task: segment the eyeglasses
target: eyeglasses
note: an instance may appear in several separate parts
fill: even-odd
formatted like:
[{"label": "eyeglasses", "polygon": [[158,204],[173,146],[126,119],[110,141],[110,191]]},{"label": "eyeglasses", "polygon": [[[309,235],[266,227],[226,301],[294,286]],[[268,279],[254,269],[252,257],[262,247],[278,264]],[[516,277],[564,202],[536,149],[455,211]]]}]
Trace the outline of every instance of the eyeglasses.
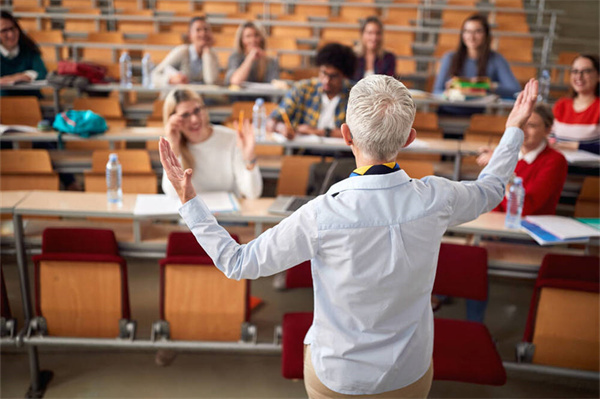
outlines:
[{"label": "eyeglasses", "polygon": [[570,74],[575,76],[580,74],[584,76],[589,76],[595,70],[592,68],[588,68],[584,69],[580,69],[582,70],[574,69],[570,69]]},{"label": "eyeglasses", "polygon": [[337,79],[342,77],[343,76],[339,73],[328,73],[322,70],[319,71],[319,76],[323,78],[327,78],[329,80]]},{"label": "eyeglasses", "polygon": [[204,111],[205,107],[206,106],[197,106],[191,111],[193,112],[188,112],[181,114],[178,115],[181,119],[185,121],[189,119],[192,115],[199,117],[203,109]]},{"label": "eyeglasses", "polygon": [[462,34],[475,35],[482,35],[484,34],[484,30],[482,29],[468,30],[464,29],[466,30],[462,30]]},{"label": "eyeglasses", "polygon": [[12,26],[0,30],[0,34],[4,35],[9,33],[12,32],[14,32],[18,29],[14,26]]}]

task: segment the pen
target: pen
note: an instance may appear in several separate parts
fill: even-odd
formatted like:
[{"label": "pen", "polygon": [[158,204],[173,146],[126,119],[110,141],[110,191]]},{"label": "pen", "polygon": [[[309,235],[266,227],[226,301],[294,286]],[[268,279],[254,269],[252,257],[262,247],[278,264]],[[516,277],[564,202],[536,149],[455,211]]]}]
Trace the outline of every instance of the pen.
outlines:
[{"label": "pen", "polygon": [[293,128],[290,121],[288,116],[286,112],[284,111],[280,111],[281,114],[284,122],[288,130],[293,130]]},{"label": "pen", "polygon": [[242,131],[244,118],[244,110],[240,110],[239,115],[239,121],[238,130],[241,131]]}]

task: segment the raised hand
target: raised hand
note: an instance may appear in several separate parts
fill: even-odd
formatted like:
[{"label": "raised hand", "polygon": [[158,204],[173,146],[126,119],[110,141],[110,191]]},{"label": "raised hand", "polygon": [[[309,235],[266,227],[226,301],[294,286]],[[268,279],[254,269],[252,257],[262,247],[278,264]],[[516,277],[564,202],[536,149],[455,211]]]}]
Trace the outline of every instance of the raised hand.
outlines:
[{"label": "raised hand", "polygon": [[191,178],[192,176],[192,169],[187,169],[184,171],[177,157],[171,148],[170,144],[165,138],[161,137],[159,143],[159,151],[161,163],[163,167],[164,172],[176,191],[182,203],[182,204],[196,197],[196,192],[192,184]]},{"label": "raised hand", "polygon": [[236,121],[233,122],[233,126],[237,133],[237,146],[241,149],[243,158],[246,163],[250,163],[256,159],[255,148],[255,133],[249,119],[244,119],[243,126],[239,126],[238,122]]},{"label": "raised hand", "polygon": [[169,117],[165,126],[165,131],[166,137],[174,153],[178,156],[180,155],[180,150],[179,145],[181,138],[181,129],[182,121],[180,115],[174,114]]},{"label": "raised hand", "polygon": [[538,86],[538,82],[534,79],[530,79],[523,90],[519,95],[507,120],[506,124],[506,128],[515,127],[522,129],[524,125],[531,115],[535,104],[537,100]]}]

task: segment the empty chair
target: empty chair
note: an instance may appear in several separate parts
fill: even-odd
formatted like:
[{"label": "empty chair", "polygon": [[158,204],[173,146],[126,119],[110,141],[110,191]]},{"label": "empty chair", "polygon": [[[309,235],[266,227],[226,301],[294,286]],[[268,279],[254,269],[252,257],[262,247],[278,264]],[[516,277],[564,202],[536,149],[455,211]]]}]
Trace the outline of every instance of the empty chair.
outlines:
[{"label": "empty chair", "polygon": [[576,201],[574,215],[575,217],[586,218],[596,218],[600,217],[600,178],[593,176],[587,176],[584,180],[579,194]]},{"label": "empty chair", "polygon": [[283,156],[282,163],[276,190],[277,195],[305,195],[309,178],[309,169],[311,164],[319,162],[321,158],[317,156]]},{"label": "empty chair", "polygon": [[473,141],[477,141],[490,144],[498,144],[504,132],[507,118],[507,116],[499,115],[476,114],[471,117],[469,126],[464,135],[464,140]]},{"label": "empty chair", "polygon": [[105,168],[110,153],[117,153],[122,169],[122,187],[123,193],[156,194],[158,190],[158,184],[157,177],[152,168],[150,158],[147,150],[139,149],[125,149],[121,150],[97,150],[92,153],[92,170],[84,174],[85,191],[90,192],[106,192],[106,181]]},{"label": "empty chair", "polygon": [[49,228],[43,231],[42,244],[42,254],[33,257],[35,269],[35,305],[38,318],[34,324],[40,328],[36,331],[44,335],[71,337],[108,338],[128,337],[127,326],[131,327],[126,262],[119,254],[116,239],[112,230],[75,228]]},{"label": "empty chair", "polygon": [[295,313],[289,313],[284,315],[282,325],[282,374],[284,378],[293,379],[303,379],[304,346],[303,341],[313,321],[313,312],[297,312]]},{"label": "empty chair", "polygon": [[50,190],[54,191],[59,189],[59,179],[58,174],[53,171],[51,160],[48,151],[43,149],[31,149],[27,150],[2,150],[0,157],[0,191],[19,190]]},{"label": "empty chair", "polygon": [[404,159],[403,154],[400,154],[397,160],[397,162],[402,170],[403,170],[412,178],[420,179],[426,176],[434,175],[434,165],[432,162],[428,161],[410,160]]},{"label": "empty chair", "polygon": [[239,7],[237,2],[233,2],[229,3],[230,2],[208,1],[202,1],[202,11],[206,14],[221,14],[226,15],[231,14],[235,14],[239,12]]},{"label": "empty chair", "polygon": [[539,365],[598,372],[599,366],[600,333],[599,328],[599,296],[600,290],[599,270],[600,258],[593,256],[581,256],[557,254],[548,254],[543,259],[534,288],[522,343],[517,346],[517,360]]},{"label": "empty chair", "polygon": [[246,280],[238,281],[228,279],[214,264],[190,232],[174,232],[169,235],[166,258],[160,261],[160,322],[155,323],[155,331],[164,335],[168,328],[167,338],[178,340],[228,341],[251,340],[255,329],[245,322],[249,319],[249,284]]},{"label": "empty chair", "polygon": [[73,109],[78,110],[91,110],[105,118],[110,129],[118,128],[122,128],[126,126],[126,121],[123,116],[121,106],[117,98],[85,97],[78,97],[73,102]]},{"label": "empty chair", "polygon": [[[93,17],[101,15],[101,9],[85,8],[70,8],[65,16],[64,23],[64,32],[98,32],[104,30],[105,25],[104,21],[95,18]],[[84,14],[85,18],[75,16],[71,16],[71,14]]]},{"label": "empty chair", "polygon": [[[502,362],[488,329],[484,324],[470,321],[434,318],[434,346],[433,350],[434,380],[446,380],[491,385],[504,385],[506,381],[506,374]],[[450,296],[476,300],[486,300],[488,295],[487,268],[487,252],[484,248],[471,246],[441,243],[437,269],[433,290],[433,294]]]},{"label": "empty chair", "polygon": [[[92,47],[88,48],[83,47],[81,54],[82,59],[86,61],[90,61],[104,65],[107,64],[119,62],[119,51],[111,48],[96,48]],[[87,38],[87,42],[92,43],[117,44],[124,44],[123,34],[120,32],[89,32]]]},{"label": "empty chair", "polygon": [[[18,18],[21,29],[25,30],[29,34],[29,30],[47,30],[51,29],[51,23],[50,19],[43,17],[30,17],[20,16]],[[44,7],[40,7],[37,2],[29,4],[24,2],[26,1],[22,0],[17,3],[13,5],[13,13],[18,13],[22,12],[31,13],[38,13],[42,14],[46,12]],[[39,43],[38,39],[35,41]]]},{"label": "empty chair", "polygon": [[38,122],[42,120],[42,115],[38,98],[34,96],[11,96],[0,101],[0,123],[6,125],[18,125],[37,126]]},{"label": "empty chair", "polygon": [[115,15],[120,16],[127,16],[146,17],[148,20],[134,20],[120,19],[117,23],[117,30],[123,34],[132,33],[151,33],[156,31],[155,22],[152,18],[154,14],[153,10],[125,9]]}]

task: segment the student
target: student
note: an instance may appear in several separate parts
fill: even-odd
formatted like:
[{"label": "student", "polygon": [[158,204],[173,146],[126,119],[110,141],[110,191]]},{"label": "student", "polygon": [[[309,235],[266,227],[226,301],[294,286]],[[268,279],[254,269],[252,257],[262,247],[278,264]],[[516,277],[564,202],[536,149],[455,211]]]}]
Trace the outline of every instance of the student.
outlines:
[{"label": "student", "polygon": [[364,22],[361,27],[361,36],[360,41],[354,50],[357,57],[357,65],[354,74],[354,80],[357,81],[372,74],[382,74],[390,76],[395,76],[396,59],[394,54],[383,49],[383,25],[379,18],[375,16],[370,16]]},{"label": "student", "polygon": [[[165,135],[176,155],[180,157],[185,167],[207,171],[195,175],[193,181],[194,187],[197,192],[215,191],[228,191],[247,198],[258,198],[261,194],[263,185],[261,175],[256,162],[256,155],[254,149],[254,139],[251,129],[245,135],[220,125],[211,125],[206,108],[200,96],[193,91],[177,89],[170,92],[166,97],[163,108],[163,118],[165,126]],[[173,187],[163,173],[162,187],[164,192],[168,195],[176,197],[177,195]]]},{"label": "student", "polygon": [[195,17],[191,19],[189,26],[189,39],[191,44],[181,45],[174,48],[166,57],[152,72],[152,81],[155,87],[160,87],[172,84],[200,83],[211,84],[216,84],[218,77],[218,60],[216,55],[212,48],[213,42],[211,27],[204,17]]},{"label": "student", "polygon": [[246,81],[253,82],[264,82],[268,83],[279,77],[279,66],[277,60],[266,55],[266,35],[262,26],[254,22],[248,21],[241,25],[236,32],[235,43],[235,51],[229,58],[225,80],[225,84],[239,85]]},{"label": "student", "polygon": [[[568,166],[566,159],[562,154],[548,145],[548,137],[551,131],[554,119],[551,108],[547,104],[537,103],[523,130],[525,138],[519,154],[519,159],[515,171],[515,175],[522,178],[526,194],[523,209],[523,215],[550,215],[555,214],[556,209],[567,174]],[[479,165],[484,166],[489,162],[493,150],[487,147],[482,149],[477,161]],[[506,213],[507,198],[505,197],[495,210]]]},{"label": "student", "polygon": [[[336,43],[331,43],[321,47],[316,56],[316,64],[319,69],[318,77],[297,82],[281,101],[277,109],[273,111],[267,124],[267,131],[280,133],[291,139],[297,134],[313,135],[330,137],[342,137],[340,127],[345,120],[348,97],[352,83],[350,79],[354,72],[356,58],[353,52],[349,47]],[[290,124],[282,117],[285,112]]]},{"label": "student", "polygon": [[559,99],[554,106],[555,119],[553,129],[553,134],[558,141],[557,145],[562,148],[569,149],[580,149],[600,154],[600,117],[599,60],[597,55],[580,55],[573,61],[570,71],[571,97]]},{"label": "student", "polygon": [[410,178],[395,161],[399,150],[412,142],[417,134],[412,127],[416,107],[408,90],[397,79],[382,75],[372,75],[360,81],[350,92],[346,121],[341,128],[345,143],[350,146],[355,157],[357,168],[350,177],[332,186],[327,193],[316,198],[248,244],[239,245],[220,227],[192,186],[193,176],[205,170],[184,170],[166,140],[160,139],[160,155],[165,173],[174,186],[183,205],[180,213],[200,244],[228,278],[239,279],[273,275],[310,259],[314,286],[314,321],[304,341],[306,345],[304,382],[310,398],[345,397],[380,394],[384,397],[427,397],[432,382],[433,318],[430,302],[441,239],[448,226],[464,223],[495,207],[503,196],[506,182],[512,174],[523,139],[522,127],[529,117],[537,96],[537,81],[529,82],[517,100],[507,122],[507,130],[488,164],[475,182],[455,182],[431,175],[420,180]]},{"label": "student", "polygon": [[[28,36],[23,32],[17,21],[9,12],[2,10],[0,14],[0,84],[4,85],[45,79],[47,71],[41,57],[41,53],[36,43]],[[31,94],[41,96],[40,91],[34,91],[30,93],[22,91],[10,91],[2,90],[1,95],[27,95]]]},{"label": "student", "polygon": [[520,85],[514,76],[506,59],[500,54],[490,49],[491,38],[489,25],[486,17],[478,14],[474,14],[466,19],[462,26],[459,45],[455,51],[446,53],[442,58],[441,63],[434,86],[434,93],[440,94],[445,91],[447,82],[453,77],[489,77],[497,86],[493,91],[501,97],[513,99],[515,94],[521,90]]}]

